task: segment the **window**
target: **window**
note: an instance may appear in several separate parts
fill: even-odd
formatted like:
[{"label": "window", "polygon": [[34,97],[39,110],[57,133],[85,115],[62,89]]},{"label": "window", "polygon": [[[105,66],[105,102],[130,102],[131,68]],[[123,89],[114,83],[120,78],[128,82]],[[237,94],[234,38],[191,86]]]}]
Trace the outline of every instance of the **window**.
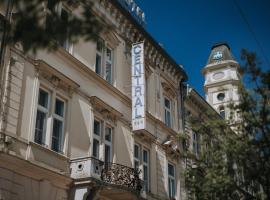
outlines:
[{"label": "window", "polygon": [[105,79],[105,80],[111,84],[112,84],[113,80],[112,73],[113,75],[113,50],[107,46],[103,40],[99,40],[97,41],[96,52],[96,59],[95,72]]},{"label": "window", "polygon": [[148,191],[147,192],[150,190],[150,185],[149,187],[150,181],[150,167],[149,162],[150,164],[149,150],[145,148],[140,145],[136,144],[134,144],[134,168],[142,170],[142,176],[144,183],[144,191]]},{"label": "window", "polygon": [[220,101],[223,101],[225,97],[225,94],[224,93],[220,93],[217,95],[217,99]]},{"label": "window", "polygon": [[225,119],[225,111],[224,106],[220,106],[219,109],[219,113],[222,118]]},{"label": "window", "polygon": [[[96,119],[94,121],[93,139],[92,152],[92,156],[96,158],[97,159],[103,160],[107,163],[112,162],[112,137],[113,129],[104,122],[103,122]],[[105,123],[105,127],[103,131],[103,129]],[[104,137],[103,135],[104,132]]]},{"label": "window", "polygon": [[94,120],[94,124],[93,139],[92,153],[93,157],[97,158],[98,160],[100,157],[100,153],[99,155],[100,150],[101,138],[101,122],[96,120]]},{"label": "window", "polygon": [[58,39],[57,43],[67,51],[70,52],[71,48],[71,45],[69,37],[68,29],[67,25],[69,21],[71,13],[63,4],[61,1],[60,3],[54,0],[48,0],[47,3],[47,11],[48,9],[46,20],[46,24],[48,31],[53,30],[54,28],[55,18],[54,20],[55,14],[59,16],[60,18],[60,23],[64,30],[63,31],[63,36],[62,34],[60,38],[56,38]]},{"label": "window", "polygon": [[[36,119],[34,141],[39,144],[48,146],[48,147],[57,152],[62,152],[63,150],[64,133],[65,113],[65,101],[59,97],[54,92],[54,94],[45,89],[39,88],[39,92]],[[49,111],[52,110],[52,113]]]},{"label": "window", "polygon": [[192,132],[192,139],[193,153],[197,155],[200,153],[200,138],[199,134],[198,134],[194,132]]},{"label": "window", "polygon": [[164,97],[164,101],[165,115],[165,124],[169,127],[171,128],[172,126],[172,122],[171,107],[171,101],[169,99],[165,98]]},{"label": "window", "polygon": [[168,164],[168,186],[169,198],[171,199],[175,198],[176,193],[175,190],[175,166],[169,163]]},{"label": "window", "polygon": [[40,89],[39,91],[38,104],[36,118],[35,132],[35,136],[34,141],[37,143],[41,144],[45,144],[45,137],[47,124],[47,120],[49,111],[49,94],[47,91]]}]

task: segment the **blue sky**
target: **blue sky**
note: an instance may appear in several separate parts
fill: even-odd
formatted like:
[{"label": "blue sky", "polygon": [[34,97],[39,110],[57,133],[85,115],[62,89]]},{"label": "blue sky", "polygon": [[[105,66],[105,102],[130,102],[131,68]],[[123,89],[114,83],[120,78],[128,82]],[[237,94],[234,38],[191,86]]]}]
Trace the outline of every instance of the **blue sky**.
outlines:
[{"label": "blue sky", "polygon": [[[229,44],[236,59],[240,62],[240,52],[242,48],[257,52],[258,55],[263,63],[263,68],[270,68],[263,56],[265,55],[270,62],[270,0],[136,0],[136,2],[146,14],[146,20],[147,22],[146,29],[167,51],[179,64],[183,64],[184,68],[188,75],[189,79],[188,83],[198,91],[204,97],[203,86],[204,78],[201,73],[201,69],[205,66],[207,60],[212,46],[215,42],[225,41]],[[237,1],[241,8],[264,52],[263,54],[236,6],[233,1]]]}]

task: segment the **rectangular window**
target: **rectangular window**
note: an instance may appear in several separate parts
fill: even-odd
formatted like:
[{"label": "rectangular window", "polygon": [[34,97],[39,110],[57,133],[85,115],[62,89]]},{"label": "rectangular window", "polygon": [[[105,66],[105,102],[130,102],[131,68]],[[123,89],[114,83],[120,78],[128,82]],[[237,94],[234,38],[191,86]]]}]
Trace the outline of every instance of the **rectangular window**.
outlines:
[{"label": "rectangular window", "polygon": [[105,79],[105,80],[111,84],[112,84],[113,80],[112,74],[113,72],[113,50],[105,45],[105,43],[103,40],[99,40],[97,41],[96,52],[96,59],[95,72]]},{"label": "rectangular window", "polygon": [[105,73],[106,71],[105,77],[106,81],[110,83],[112,83],[112,50],[109,48],[107,48],[106,51],[106,68]]},{"label": "rectangular window", "polygon": [[97,159],[101,159],[105,161],[105,163],[111,163],[112,161],[112,142],[113,132],[113,128],[103,121],[95,119],[94,121],[93,136],[92,155],[94,157]]},{"label": "rectangular window", "polygon": [[71,12],[65,7],[64,6],[62,2],[54,0],[47,0],[47,8],[46,25],[48,31],[53,30],[54,30],[54,26],[55,18],[54,20],[55,15],[59,16],[61,21],[60,23],[63,30],[63,34],[59,37],[56,38],[59,45],[69,52],[70,50],[70,46],[71,46],[70,42],[68,29],[68,25],[70,18]]},{"label": "rectangular window", "polygon": [[93,141],[92,152],[92,156],[98,159],[100,159],[100,155],[99,153],[101,142],[101,122],[96,120],[94,120]]},{"label": "rectangular window", "polygon": [[49,97],[50,97],[48,92],[44,90],[40,89],[39,90],[38,104],[37,111],[36,121],[35,130],[35,136],[34,141],[39,144],[45,144],[45,140],[47,124],[47,120],[49,111]]},{"label": "rectangular window", "polygon": [[[61,152],[62,154],[63,149],[64,133],[65,111],[65,101],[58,97],[55,92],[51,92],[51,93],[44,89],[40,88],[39,91],[36,118],[34,141],[39,144],[45,145],[57,152]],[[50,102],[55,102],[53,103]]]},{"label": "rectangular window", "polygon": [[193,153],[197,155],[200,153],[200,139],[199,134],[198,134],[194,132],[192,132],[192,139]]},{"label": "rectangular window", "polygon": [[149,191],[149,151],[145,149],[143,149],[143,173],[144,189],[145,191]]},{"label": "rectangular window", "polygon": [[106,163],[111,162],[112,162],[112,128],[110,127],[106,127],[105,130],[105,154],[104,152],[105,156],[104,157],[106,158],[104,159]]},{"label": "rectangular window", "polygon": [[176,193],[175,190],[176,186],[175,188],[175,166],[169,163],[168,164],[168,186],[169,198],[175,198]]},{"label": "rectangular window", "polygon": [[56,98],[55,103],[55,110],[53,116],[53,125],[52,142],[52,150],[59,152],[61,152],[62,148],[63,133],[64,127],[64,101],[63,101],[58,98]]},{"label": "rectangular window", "polygon": [[138,145],[136,143],[134,146],[134,167],[135,169],[139,169],[140,163],[140,149]]},{"label": "rectangular window", "polygon": [[149,160],[150,162],[149,150],[146,149],[137,144],[134,144],[134,168],[142,170],[142,178],[144,182],[144,191],[147,191],[148,193],[150,186],[150,167]]},{"label": "rectangular window", "polygon": [[164,101],[165,115],[165,124],[169,127],[171,128],[172,126],[172,121],[171,117],[172,119],[171,112],[171,101],[169,99],[165,98],[164,97]]},{"label": "rectangular window", "polygon": [[[70,48],[69,34],[68,31],[67,27],[65,26],[65,32],[62,38],[59,42],[60,46],[64,48],[65,50],[69,52]],[[61,11],[60,16],[63,23],[65,25],[68,23],[69,19],[69,15],[70,15],[69,11],[65,10],[67,9],[62,8]]]}]

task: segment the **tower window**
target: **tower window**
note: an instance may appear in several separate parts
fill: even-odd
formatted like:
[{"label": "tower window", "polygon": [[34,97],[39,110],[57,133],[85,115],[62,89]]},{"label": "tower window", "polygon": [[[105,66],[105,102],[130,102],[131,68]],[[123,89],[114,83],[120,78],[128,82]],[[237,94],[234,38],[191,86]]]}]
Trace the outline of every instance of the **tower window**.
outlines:
[{"label": "tower window", "polygon": [[224,93],[220,93],[217,95],[217,99],[220,101],[223,101],[225,97],[225,94]]},{"label": "tower window", "polygon": [[225,118],[225,111],[224,106],[220,106],[219,109],[219,113],[224,120]]}]

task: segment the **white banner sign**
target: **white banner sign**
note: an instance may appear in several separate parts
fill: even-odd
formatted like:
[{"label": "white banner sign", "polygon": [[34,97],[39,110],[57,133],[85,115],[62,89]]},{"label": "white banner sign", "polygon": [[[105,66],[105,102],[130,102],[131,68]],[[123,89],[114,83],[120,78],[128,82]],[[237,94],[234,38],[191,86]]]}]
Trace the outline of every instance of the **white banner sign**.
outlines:
[{"label": "white banner sign", "polygon": [[132,81],[132,123],[133,131],[138,130],[145,129],[145,78],[144,57],[144,44],[142,41],[141,43],[137,43],[132,45],[132,53],[131,51],[132,59],[132,77],[131,75]]}]

